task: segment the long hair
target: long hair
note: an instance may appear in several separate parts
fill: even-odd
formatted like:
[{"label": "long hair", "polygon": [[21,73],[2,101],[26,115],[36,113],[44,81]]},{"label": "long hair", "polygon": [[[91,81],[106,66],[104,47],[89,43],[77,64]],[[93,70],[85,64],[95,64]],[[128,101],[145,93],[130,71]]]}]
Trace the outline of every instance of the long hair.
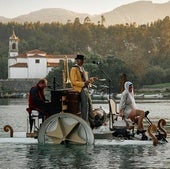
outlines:
[{"label": "long hair", "polygon": [[37,84],[47,84],[47,80],[44,78],[43,78],[39,80]]}]

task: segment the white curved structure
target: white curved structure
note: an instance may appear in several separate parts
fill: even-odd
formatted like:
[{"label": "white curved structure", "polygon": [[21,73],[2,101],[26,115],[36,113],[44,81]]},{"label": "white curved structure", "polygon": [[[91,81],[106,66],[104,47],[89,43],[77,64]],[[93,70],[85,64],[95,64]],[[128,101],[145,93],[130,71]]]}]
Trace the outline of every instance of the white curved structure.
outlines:
[{"label": "white curved structure", "polygon": [[64,143],[75,144],[94,144],[94,136],[92,130],[88,124],[81,118],[75,115],[68,113],[59,113],[52,116],[51,116],[46,120],[44,122],[41,126],[38,135],[38,142],[41,143],[51,143],[60,144]]}]

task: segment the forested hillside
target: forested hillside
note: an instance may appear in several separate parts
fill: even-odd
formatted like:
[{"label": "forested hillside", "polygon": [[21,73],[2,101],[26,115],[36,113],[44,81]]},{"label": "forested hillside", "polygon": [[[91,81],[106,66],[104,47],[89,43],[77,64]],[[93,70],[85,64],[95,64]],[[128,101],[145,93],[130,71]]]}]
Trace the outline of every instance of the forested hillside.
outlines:
[{"label": "forested hillside", "polygon": [[12,23],[4,24],[0,23],[0,79],[7,79],[7,68],[8,46],[8,42],[9,38],[12,34],[13,26],[16,34],[20,39],[19,46],[19,52],[22,53],[29,50],[38,49],[45,51],[51,54],[74,54],[81,53],[91,60],[97,58],[105,64],[105,69],[109,74],[109,70],[115,70],[110,75],[115,78],[120,78],[117,76],[125,73],[140,85],[147,84],[153,84],[166,82],[170,82],[170,18],[166,17],[163,19],[147,25],[136,26],[136,24],[116,25],[105,27],[102,22],[98,25],[89,22],[88,17],[87,17],[82,25],[77,17],[73,23],[61,24],[62,23],[41,24],[40,22],[34,23],[26,23],[22,24]]}]

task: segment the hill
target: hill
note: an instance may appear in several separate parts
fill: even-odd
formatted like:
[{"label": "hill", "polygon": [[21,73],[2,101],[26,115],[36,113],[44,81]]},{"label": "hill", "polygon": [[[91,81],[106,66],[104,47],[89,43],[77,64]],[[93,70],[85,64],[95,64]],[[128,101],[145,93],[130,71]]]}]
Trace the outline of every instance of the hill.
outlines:
[{"label": "hill", "polygon": [[170,16],[170,1],[166,3],[161,4],[157,4],[153,3],[150,1],[139,1],[137,2],[136,2],[121,6],[111,11],[97,15],[92,15],[84,13],[78,13],[71,11],[63,9],[57,8],[51,8],[43,9],[33,12],[30,13],[26,15],[22,15],[11,19],[3,17],[0,17],[0,22],[5,23],[12,21],[20,23],[28,22],[32,22],[32,23],[40,21],[41,23],[45,23],[58,22],[65,24],[68,21],[74,22],[75,18],[79,18],[80,22],[84,22],[84,18],[89,17],[91,21],[92,22],[96,24],[100,21],[101,21],[101,15],[103,15],[105,19],[104,23],[106,26],[111,25],[119,24],[134,23],[134,22],[139,25],[148,23],[153,22],[159,19],[162,19],[167,16]]},{"label": "hill", "polygon": [[90,16],[89,14],[85,14],[73,12],[68,10],[57,8],[52,8],[48,9],[42,9],[31,13],[27,15],[23,15],[12,19],[11,21],[22,23],[27,22],[36,22],[41,21],[39,22],[44,23],[59,22],[64,24],[69,20],[73,21],[76,20],[74,19],[78,17],[81,19],[79,20],[84,20],[85,17]]},{"label": "hill", "polygon": [[167,16],[170,16],[170,1],[166,3],[162,4],[153,4],[152,2],[148,1],[139,1],[141,2],[137,2],[126,5],[124,5],[110,12],[104,14],[105,17],[107,22],[107,25],[121,24],[132,23],[136,22],[135,23],[140,25],[142,24],[146,24],[155,21],[159,19],[162,19]]}]

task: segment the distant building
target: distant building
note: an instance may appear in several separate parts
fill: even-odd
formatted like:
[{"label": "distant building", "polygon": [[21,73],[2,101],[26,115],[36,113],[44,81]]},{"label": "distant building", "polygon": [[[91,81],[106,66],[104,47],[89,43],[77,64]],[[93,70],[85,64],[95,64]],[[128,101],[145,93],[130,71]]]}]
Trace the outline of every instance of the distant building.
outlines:
[{"label": "distant building", "polygon": [[14,29],[12,35],[9,39],[9,44],[8,63],[8,79],[29,79],[42,78],[46,77],[51,70],[56,67],[57,67],[60,61],[65,59],[65,56],[67,56],[68,60],[74,61],[75,55],[54,55],[48,54],[45,52],[37,49],[26,52],[22,54],[19,54],[19,49],[18,47],[19,39],[15,34]]}]

